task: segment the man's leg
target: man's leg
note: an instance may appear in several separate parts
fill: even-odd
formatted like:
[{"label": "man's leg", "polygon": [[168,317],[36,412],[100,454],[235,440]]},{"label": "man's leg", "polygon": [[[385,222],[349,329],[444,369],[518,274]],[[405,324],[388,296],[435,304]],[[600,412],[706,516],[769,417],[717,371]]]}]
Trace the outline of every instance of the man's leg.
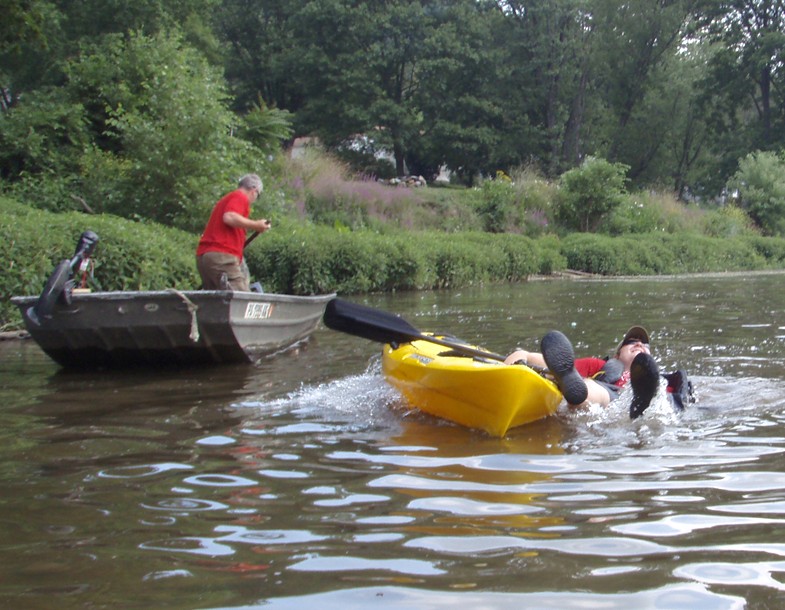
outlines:
[{"label": "man's leg", "polygon": [[237,291],[249,291],[248,279],[243,272],[239,260],[232,255],[218,252],[208,252],[197,258],[197,268],[203,281],[203,289],[210,290],[222,290],[226,288],[221,281],[224,274],[231,289]]}]

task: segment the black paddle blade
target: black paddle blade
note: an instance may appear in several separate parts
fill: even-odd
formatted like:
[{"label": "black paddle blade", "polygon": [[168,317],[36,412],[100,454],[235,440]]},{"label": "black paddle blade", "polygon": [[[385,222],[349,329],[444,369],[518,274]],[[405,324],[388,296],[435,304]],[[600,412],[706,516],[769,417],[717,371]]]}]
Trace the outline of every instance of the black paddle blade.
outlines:
[{"label": "black paddle blade", "polygon": [[381,343],[407,342],[423,338],[422,334],[405,320],[397,315],[337,298],[327,304],[323,318],[324,324],[331,329]]},{"label": "black paddle blade", "polygon": [[384,311],[336,298],[327,304],[323,318],[324,324],[331,329],[385,344],[400,344],[418,340],[429,342],[449,348],[465,356],[501,361],[505,360],[504,356],[470,346],[456,340],[423,334],[401,317]]}]

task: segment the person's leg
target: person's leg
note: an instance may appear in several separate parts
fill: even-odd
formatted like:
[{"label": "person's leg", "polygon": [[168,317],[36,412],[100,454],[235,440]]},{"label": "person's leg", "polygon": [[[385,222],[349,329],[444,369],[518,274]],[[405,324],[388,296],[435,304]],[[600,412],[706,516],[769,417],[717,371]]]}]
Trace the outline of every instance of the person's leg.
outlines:
[{"label": "person's leg", "polygon": [[587,395],[586,402],[603,406],[607,406],[616,397],[611,395],[607,388],[592,379],[583,379],[587,387]]},{"label": "person's leg", "polygon": [[229,254],[214,252],[208,252],[197,258],[197,268],[203,281],[203,290],[222,290],[226,288],[222,281],[222,276],[225,276],[230,288],[236,291],[249,291],[247,279],[237,258]]},{"label": "person's leg", "polygon": [[202,290],[216,290],[220,289],[220,273],[216,274],[216,270],[213,265],[208,253],[197,257],[196,256],[197,269],[202,281]]},{"label": "person's leg", "polygon": [[589,393],[587,384],[574,367],[574,352],[571,344],[565,335],[558,331],[549,331],[541,341],[541,352],[549,371],[554,377],[559,388],[567,402],[572,405],[580,405],[587,401]]},{"label": "person's leg", "polygon": [[242,265],[235,259],[234,263],[227,266],[226,272],[227,276],[227,280],[232,290],[250,292],[249,279],[248,275]]},{"label": "person's leg", "polygon": [[659,368],[654,359],[649,354],[643,353],[639,353],[634,359],[630,367],[630,381],[633,392],[633,396],[630,408],[630,418],[635,419],[641,415],[647,409],[658,390],[660,377],[659,372]]},{"label": "person's leg", "polygon": [[240,263],[240,268],[243,275],[244,280],[247,287],[245,290],[250,290],[250,271],[248,267],[245,259],[243,258]]}]

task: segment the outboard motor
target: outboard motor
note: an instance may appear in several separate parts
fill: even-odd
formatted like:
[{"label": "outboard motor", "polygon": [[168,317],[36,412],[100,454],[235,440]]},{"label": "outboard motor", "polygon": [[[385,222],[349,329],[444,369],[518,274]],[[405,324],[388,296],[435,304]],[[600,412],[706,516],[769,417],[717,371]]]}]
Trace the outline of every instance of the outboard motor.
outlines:
[{"label": "outboard motor", "polygon": [[70,260],[64,259],[59,263],[49,278],[36,304],[28,310],[28,317],[35,324],[40,325],[42,320],[51,317],[54,306],[59,302],[70,303],[74,284],[73,278],[75,270],[85,261],[90,258],[99,240],[98,235],[92,231],[84,231],[78,240],[74,256]]}]

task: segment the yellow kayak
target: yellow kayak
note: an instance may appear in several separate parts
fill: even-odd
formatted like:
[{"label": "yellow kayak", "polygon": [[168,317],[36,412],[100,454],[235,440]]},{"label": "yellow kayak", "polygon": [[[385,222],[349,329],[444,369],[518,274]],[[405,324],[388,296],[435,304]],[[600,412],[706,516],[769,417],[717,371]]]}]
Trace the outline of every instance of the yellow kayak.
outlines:
[{"label": "yellow kayak", "polygon": [[384,346],[382,357],[383,371],[387,381],[401,392],[411,405],[427,413],[468,427],[483,430],[492,435],[502,437],[510,428],[532,422],[554,414],[563,398],[555,384],[530,368],[522,365],[509,366],[497,361],[470,357],[426,340],[415,340],[395,347],[389,344]]}]

